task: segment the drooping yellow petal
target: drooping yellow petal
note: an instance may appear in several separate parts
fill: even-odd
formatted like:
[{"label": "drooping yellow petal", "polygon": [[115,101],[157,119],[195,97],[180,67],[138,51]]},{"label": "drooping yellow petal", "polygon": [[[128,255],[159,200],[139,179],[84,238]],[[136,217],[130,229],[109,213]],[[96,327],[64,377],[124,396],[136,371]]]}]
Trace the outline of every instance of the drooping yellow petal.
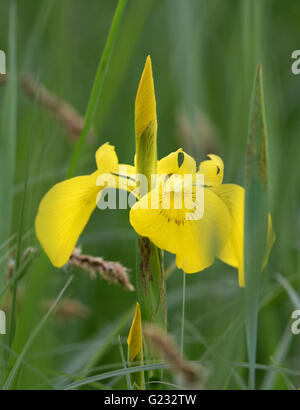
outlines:
[{"label": "drooping yellow petal", "polygon": [[212,189],[225,203],[230,213],[232,220],[232,227],[230,235],[224,248],[220,250],[218,257],[224,262],[234,267],[238,268],[239,274],[239,285],[243,287],[245,286],[244,270],[244,260],[243,256],[244,250],[244,213],[245,191],[243,187],[233,184],[222,184]]},{"label": "drooping yellow petal", "polygon": [[188,174],[195,174],[196,170],[196,163],[194,159],[186,153],[180,148],[175,152],[170,153],[169,155],[161,159],[158,163],[157,169],[159,174],[177,174],[181,175]]},{"label": "drooping yellow petal", "polygon": [[211,186],[213,187],[222,184],[224,173],[224,165],[222,160],[219,156],[212,154],[208,155],[208,156],[211,160],[207,160],[200,163],[199,168],[199,173],[204,175],[204,180],[205,186]]},{"label": "drooping yellow petal", "polygon": [[129,358],[130,362],[134,362],[136,360],[141,361],[143,356],[143,352],[142,348],[143,346],[142,327],[141,312],[139,303],[137,301],[136,305],[136,309],[135,313],[130,330],[127,340],[127,342],[129,350]]},{"label": "drooping yellow petal", "polygon": [[[131,208],[130,215],[130,223],[139,235],[148,237],[156,246],[169,252],[176,254],[176,262],[178,267],[182,269],[187,273],[194,273],[204,269],[212,264],[215,256],[225,244],[230,233],[230,216],[227,208],[223,201],[214,193],[208,189],[204,189],[204,213],[202,218],[200,219],[187,208],[175,209],[174,202],[171,201],[171,205],[166,193],[161,187],[158,187],[146,195]],[[152,206],[153,202],[154,197],[154,203],[159,204],[158,209]],[[187,220],[187,212],[191,216]]]},{"label": "drooping yellow petal", "polygon": [[76,177],[57,184],[50,189],[40,203],[35,222],[35,227],[37,236],[43,248],[54,266],[59,267],[63,266],[68,260],[75,246],[80,235],[83,230],[96,206],[96,199],[99,189],[96,185],[96,180],[99,173],[96,172],[90,175]]},{"label": "drooping yellow petal", "polygon": [[[230,213],[232,220],[232,229],[228,240],[224,248],[220,250],[218,257],[224,262],[234,267],[238,268],[239,278],[239,285],[244,288],[245,284],[244,271],[244,218],[245,196],[245,191],[243,187],[233,184],[223,184],[210,189],[214,192],[224,201]],[[272,223],[270,213],[268,217],[269,219],[266,253],[265,261],[263,268],[267,262],[268,257],[275,240],[275,235],[272,228]]]},{"label": "drooping yellow petal", "polygon": [[150,124],[153,124],[153,133],[156,138],[157,128],[156,103],[155,97],[153,77],[151,59],[148,55],[145,65],[140,82],[135,102],[135,129],[137,141],[143,135],[144,131],[148,128]]}]

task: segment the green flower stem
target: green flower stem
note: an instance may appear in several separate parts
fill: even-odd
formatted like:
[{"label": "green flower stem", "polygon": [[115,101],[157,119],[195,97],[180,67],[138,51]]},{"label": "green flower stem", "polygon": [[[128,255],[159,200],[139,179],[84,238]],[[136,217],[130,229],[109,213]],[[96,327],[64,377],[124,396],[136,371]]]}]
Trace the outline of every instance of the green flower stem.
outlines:
[{"label": "green flower stem", "polygon": [[[143,324],[147,322],[159,325],[161,328],[166,329],[166,306],[165,283],[163,264],[163,255],[160,249],[155,246],[148,238],[142,237],[138,237],[138,245],[140,257],[138,258],[139,264],[137,271],[137,279],[136,284],[137,288],[138,300],[140,304]],[[141,174],[147,177],[149,188],[151,181],[151,175],[156,173],[157,151],[156,136],[153,132],[153,123],[151,123],[144,132],[142,136],[136,141],[137,163],[137,174]],[[153,356],[148,348],[146,343],[144,343],[146,360],[157,362],[158,358]],[[161,370],[149,374],[149,378],[155,378],[157,381],[161,376]],[[147,192],[141,192],[142,196]]]},{"label": "green flower stem", "polygon": [[163,269],[162,252],[147,238],[143,237],[139,237],[138,242],[140,254],[140,266],[137,273],[137,286],[138,300],[141,306],[142,316],[143,323],[148,322],[157,324],[164,328],[166,327],[166,317],[165,294],[165,287]]},{"label": "green flower stem", "polygon": [[182,301],[182,312],[181,321],[182,319],[181,328],[181,340],[180,347],[181,357],[183,357],[184,353],[184,339],[185,321],[185,306],[186,288],[186,277],[185,268],[183,271],[183,278]]}]

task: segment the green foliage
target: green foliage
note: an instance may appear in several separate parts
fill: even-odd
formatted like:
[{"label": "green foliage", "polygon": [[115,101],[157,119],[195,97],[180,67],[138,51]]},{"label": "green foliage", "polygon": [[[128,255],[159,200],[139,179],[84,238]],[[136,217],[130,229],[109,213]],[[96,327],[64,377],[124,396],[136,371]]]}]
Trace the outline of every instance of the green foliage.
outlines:
[{"label": "green foliage", "polygon": [[260,295],[261,273],[263,267],[267,246],[268,216],[268,174],[267,145],[266,124],[264,110],[262,75],[262,70],[260,64],[257,69],[253,93],[246,159],[246,175],[245,186],[246,190],[245,199],[245,241],[244,246],[245,254],[244,258],[246,287],[245,291],[246,307],[246,313],[245,317],[246,321],[249,364],[250,364],[249,385],[251,389],[255,389],[255,371],[257,336],[257,327],[258,311]]}]

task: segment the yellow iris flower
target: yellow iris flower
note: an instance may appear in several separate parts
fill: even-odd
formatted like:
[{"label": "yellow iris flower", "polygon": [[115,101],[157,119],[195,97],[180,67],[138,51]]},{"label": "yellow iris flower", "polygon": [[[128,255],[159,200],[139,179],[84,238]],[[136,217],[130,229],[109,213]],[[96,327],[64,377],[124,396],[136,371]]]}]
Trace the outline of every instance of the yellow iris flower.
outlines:
[{"label": "yellow iris flower", "polygon": [[[224,168],[222,159],[215,155],[211,155],[209,160],[201,162],[197,171],[195,160],[180,149],[170,154],[158,162],[158,175],[190,175],[194,176],[199,173],[204,175],[204,213],[201,219],[186,219],[186,214],[192,212],[186,208],[174,209],[171,196],[170,210],[163,206],[164,194],[160,184],[134,204],[130,211],[130,223],[139,235],[148,237],[158,247],[175,254],[177,266],[187,273],[194,273],[202,270],[213,264],[215,256],[230,265],[239,269],[239,286],[244,286],[243,258],[244,220],[244,188],[234,184],[222,184]],[[100,147],[96,153],[97,171],[89,175],[76,177],[57,184],[45,195],[40,204],[35,224],[37,236],[41,244],[54,266],[61,267],[67,262],[83,230],[96,206],[97,197],[101,188],[95,184],[99,175],[111,173],[116,182],[115,186],[121,189],[132,190],[122,178],[117,176],[119,168],[118,160],[114,147],[106,143]],[[271,225],[271,220],[269,216],[268,253],[274,241]],[[147,204],[151,195],[154,197],[159,196],[157,209],[153,209]],[[128,171],[131,179],[134,179],[134,166],[123,165]],[[181,165],[178,160],[180,154]],[[109,184],[104,187],[109,189]]]},{"label": "yellow iris flower", "polygon": [[[224,167],[222,159],[216,155],[208,155],[209,159],[200,163],[198,170],[194,159],[180,149],[157,162],[158,181],[151,191],[139,198],[130,211],[130,223],[139,235],[147,237],[158,247],[176,255],[176,265],[187,273],[195,273],[212,265],[216,257],[239,270],[239,285],[244,286],[244,201],[245,193],[243,187],[233,184],[223,184]],[[96,153],[97,170],[89,175],[75,177],[57,184],[45,195],[40,204],[35,223],[37,237],[54,266],[61,267],[67,262],[83,230],[96,207],[96,203],[104,189],[111,187],[133,191],[134,185],[130,187],[129,180],[135,182],[135,167],[130,165],[122,165],[130,179],[120,176],[118,159],[114,147],[107,143],[99,148]],[[151,63],[148,57],[141,81],[136,102],[136,133],[138,138],[150,127],[156,138],[156,110]],[[173,205],[177,193],[175,186],[177,177],[191,175],[191,183],[186,188],[191,192],[191,199],[195,201],[195,177],[200,174],[204,175],[203,216],[199,219],[191,210],[184,207],[178,209]],[[269,215],[268,242],[266,260],[275,239],[272,229],[271,220]],[[108,182],[102,186],[97,186],[97,178],[104,174],[110,174],[112,183]],[[157,207],[147,206],[151,195],[156,201]],[[166,197],[170,198],[169,208],[164,206]],[[166,189],[168,184],[169,190],[166,196]],[[170,190],[170,181],[174,182]]]},{"label": "yellow iris flower", "polygon": [[[224,167],[222,159],[216,155],[209,155],[210,159],[200,163],[198,171],[196,169],[196,163],[194,159],[180,149],[176,152],[172,153],[158,162],[158,173],[164,175],[191,175],[202,174],[204,178],[204,213],[201,219],[195,218],[189,209],[175,209],[171,202],[170,210],[164,207],[164,191],[157,185],[156,193],[150,192],[141,198],[132,208],[130,212],[130,220],[131,224],[139,235],[148,237],[158,247],[172,253],[176,254],[176,265],[187,273],[194,273],[202,270],[212,265],[215,257],[232,266],[238,268],[239,274],[239,286],[245,286],[244,272],[244,214],[245,192],[243,187],[233,184],[223,184]],[[271,218],[269,215],[268,242],[266,260],[276,237],[272,231]],[[150,202],[150,195],[160,197],[155,202],[159,204],[158,210],[146,205]],[[186,217],[188,212],[191,216],[188,220]],[[181,166],[178,159],[181,153]]]}]

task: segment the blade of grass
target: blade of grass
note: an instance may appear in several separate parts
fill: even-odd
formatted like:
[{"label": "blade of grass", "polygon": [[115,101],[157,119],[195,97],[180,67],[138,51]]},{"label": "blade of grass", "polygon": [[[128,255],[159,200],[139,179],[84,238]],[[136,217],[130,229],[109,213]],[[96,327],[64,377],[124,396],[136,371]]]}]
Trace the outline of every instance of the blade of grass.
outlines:
[{"label": "blade of grass", "polygon": [[[8,333],[8,346],[11,347],[13,343],[15,335],[16,329],[16,315],[17,295],[19,278],[22,277],[23,272],[25,272],[26,267],[20,266],[21,260],[21,255],[23,236],[25,213],[25,208],[27,197],[28,186],[29,172],[31,153],[32,155],[33,137],[34,133],[33,128],[36,105],[36,102],[35,102],[31,117],[31,129],[29,133],[29,137],[27,143],[27,147],[26,160],[24,174],[23,188],[19,214],[19,221],[17,233],[16,247],[15,270],[15,279],[12,285],[12,301],[11,305],[9,326]],[[9,354],[6,361],[9,362]]]},{"label": "blade of grass", "polygon": [[[121,338],[119,334],[118,337],[118,338],[120,353],[123,365],[125,369],[128,368],[124,353]],[[125,376],[128,390],[132,390],[130,379],[129,375],[127,373]]]},{"label": "blade of grass", "polygon": [[291,285],[287,279],[280,274],[278,273],[276,276],[277,281],[281,284],[288,294],[290,300],[296,309],[300,309],[300,298],[298,294],[295,290]]},{"label": "blade of grass", "polygon": [[11,388],[13,382],[16,376],[23,359],[31,345],[34,340],[47,321],[68,287],[73,279],[72,275],[68,280],[65,285],[48,311],[44,316],[40,322],[35,328],[30,335],[22,350],[9,374],[7,379],[3,387],[3,390],[7,390]]},{"label": "blade of grass", "polygon": [[40,9],[35,19],[34,20],[34,24],[27,43],[24,61],[22,65],[25,71],[29,70],[31,65],[34,60],[35,62],[34,56],[42,37],[42,34],[51,14],[52,9],[55,3],[55,0],[46,0],[40,4]]},{"label": "blade of grass", "polygon": [[117,324],[112,330],[107,337],[105,341],[97,351],[93,357],[91,359],[86,365],[83,370],[82,377],[84,377],[89,371],[100,359],[104,353],[121,330],[126,324],[128,324],[132,315],[134,308],[132,307],[125,313],[117,323]]},{"label": "blade of grass", "polygon": [[73,176],[75,172],[79,159],[86,137],[90,130],[99,105],[100,98],[107,73],[117,35],[125,9],[128,0],[119,0],[112,22],[110,29],[97,71],[95,79],[87,107],[83,129],[74,151],[67,176],[68,179]]},{"label": "blade of grass", "polygon": [[11,235],[4,243],[0,245],[0,253],[2,249],[7,249],[8,245],[15,239],[16,235],[15,233]]},{"label": "blade of grass", "polygon": [[[82,379],[87,376],[90,372],[95,370],[95,366],[111,346],[117,336],[120,332],[129,322],[135,307],[133,305],[123,316],[101,330],[100,335],[98,335],[90,341],[84,343],[79,351],[78,355],[73,354],[70,363],[67,363],[64,373],[71,374],[78,373],[78,377]],[[62,377],[55,383],[59,386],[63,386],[68,381],[66,377]]]},{"label": "blade of grass", "polygon": [[285,374],[283,374],[281,375],[284,381],[285,382],[288,389],[289,390],[300,390],[296,388],[296,387]]},{"label": "blade of grass", "polygon": [[[278,372],[288,375],[298,377],[300,376],[300,371],[298,370],[280,367],[281,366],[271,365],[265,365],[256,363],[255,365],[256,369],[265,371],[269,371]],[[231,364],[234,365],[232,366],[239,368],[249,368],[249,363],[243,362],[235,362]]]},{"label": "blade of grass", "polygon": [[[55,387],[52,383],[50,379],[49,379],[41,372],[36,368],[26,361],[27,360],[22,359],[21,363],[25,366],[32,372],[36,374],[41,380],[43,380],[46,385],[47,386],[52,388],[55,389]],[[0,346],[5,350],[9,351],[9,354],[14,357],[16,358],[19,356],[14,351],[3,343],[0,342]]]},{"label": "blade of grass", "polygon": [[[225,330],[220,338],[218,338],[216,342],[210,345],[206,352],[204,354],[201,359],[204,361],[211,357],[215,356],[218,351],[224,343],[224,341],[228,335],[243,325],[243,314],[241,311],[237,316],[235,320],[231,322]],[[282,294],[282,289],[278,286],[273,286],[271,290],[265,294],[260,303],[259,308],[259,312],[264,308],[271,303]]]},{"label": "blade of grass", "polygon": [[232,369],[232,375],[234,378],[239,387],[243,390],[247,390],[247,386],[244,382],[244,381],[237,371],[235,370],[237,369]]},{"label": "blade of grass", "polygon": [[[280,366],[281,364],[285,359],[289,351],[290,347],[293,337],[293,333],[291,332],[290,325],[288,325],[277,347],[274,357],[272,361],[273,365],[275,365]],[[270,390],[274,388],[275,386],[274,385],[276,381],[277,375],[274,371],[270,371],[268,372],[267,372],[262,383],[261,388],[263,390]]]},{"label": "blade of grass", "polygon": [[29,265],[31,264],[35,257],[35,255],[33,255],[33,256],[29,258],[20,266],[18,266],[18,269],[15,269],[14,274],[12,277],[0,291],[0,301],[1,299],[9,289],[12,285],[13,288],[15,284],[23,274],[24,270],[26,270]]},{"label": "blade of grass", "polygon": [[[31,125],[31,131],[29,135],[29,138],[27,147],[26,162],[24,174],[24,184],[22,196],[20,209],[19,222],[17,234],[17,242],[15,264],[15,272],[19,271],[21,258],[22,243],[24,224],[25,208],[27,193],[29,173],[30,158],[32,150],[32,143],[33,129]],[[18,281],[19,277],[16,275],[16,279],[13,283],[12,290],[12,302],[10,316],[10,323],[8,337],[8,346],[11,347],[14,339],[16,323],[16,305],[17,297]],[[34,116],[34,112],[32,118],[32,120]],[[33,119],[32,122],[33,125]]]},{"label": "blade of grass", "polygon": [[256,49],[255,37],[253,35],[253,26],[255,23],[255,2],[251,0],[246,0],[241,3],[242,25],[242,34],[244,46],[247,51],[244,53],[243,66],[244,88],[246,92],[245,98],[249,97],[248,96],[248,91],[250,97],[251,89],[251,80],[253,76],[255,67],[254,62],[255,61]]},{"label": "blade of grass", "polygon": [[[6,91],[3,108],[2,126],[0,132],[0,244],[6,241],[11,235],[13,207],[13,189],[15,176],[16,158],[16,144],[17,122],[17,5],[16,1],[11,0],[9,11],[9,33],[8,56],[8,81],[6,87]],[[0,288],[5,282],[5,265],[6,259],[0,267]],[[6,361],[7,357],[7,352],[0,349],[0,358],[1,362]],[[1,371],[0,376],[0,384],[5,376]],[[8,248],[3,250],[6,252]]]},{"label": "blade of grass", "polygon": [[[202,345],[207,348],[208,346],[208,344],[206,340],[202,335],[198,329],[195,325],[195,323],[190,321],[185,317],[185,323],[184,327],[187,332],[188,330],[188,335],[190,335],[197,343],[197,345]],[[179,316],[178,319],[180,320]]]},{"label": "blade of grass", "polygon": [[245,258],[244,262],[245,266],[245,280],[246,286],[245,290],[246,312],[245,312],[248,353],[249,359],[249,389],[255,389],[255,369],[257,342],[257,331],[260,290],[261,274],[266,248],[268,216],[268,180],[267,145],[266,124],[264,110],[262,75],[262,70],[261,65],[258,65],[255,80],[252,101],[252,108],[250,118],[249,132],[247,149],[246,170],[245,222],[245,239],[244,248]]},{"label": "blade of grass", "polygon": [[124,376],[124,375],[138,372],[156,370],[161,369],[165,369],[169,367],[168,364],[164,363],[158,363],[156,364],[150,364],[141,366],[137,366],[124,369],[121,369],[109,372],[103,373],[99,375],[92,376],[77,382],[75,382],[64,387],[64,390],[71,390],[91,383],[110,378],[118,376]]},{"label": "blade of grass", "polygon": [[111,111],[112,106],[122,83],[130,68],[130,65],[133,59],[133,55],[142,37],[143,32],[147,26],[147,19],[153,7],[154,0],[148,0],[145,2],[140,2],[140,0],[135,0],[130,2],[123,25],[122,29],[120,33],[120,38],[116,46],[114,54],[112,58],[112,63],[110,71],[110,84],[106,83],[104,86],[102,95],[105,102],[102,107],[101,111],[95,120],[98,132],[100,132]]},{"label": "blade of grass", "polygon": [[[8,56],[8,80],[6,87],[5,96],[3,104],[3,109],[2,124],[0,138],[0,228],[0,245],[10,237],[11,231],[13,200],[13,190],[15,174],[16,158],[16,143],[17,121],[17,4],[15,0],[10,1],[9,16],[9,33]],[[0,274],[0,287],[4,282],[4,275]]]}]

